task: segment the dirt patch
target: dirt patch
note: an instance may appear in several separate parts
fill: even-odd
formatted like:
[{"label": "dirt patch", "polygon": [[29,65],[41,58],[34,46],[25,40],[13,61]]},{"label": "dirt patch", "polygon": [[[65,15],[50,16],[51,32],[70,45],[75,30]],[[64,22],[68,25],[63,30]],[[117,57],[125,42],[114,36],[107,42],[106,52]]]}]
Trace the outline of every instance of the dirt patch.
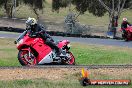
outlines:
[{"label": "dirt patch", "polygon": [[103,79],[103,76],[108,77],[112,79],[119,79],[126,78],[130,78],[132,74],[132,68],[121,68],[123,69],[119,68],[121,69],[113,68],[109,69],[105,68],[107,69],[98,69],[90,70],[90,72],[94,77],[94,79],[98,79],[100,75],[101,78],[101,75]]},{"label": "dirt patch", "polygon": [[[31,79],[42,78],[52,80],[61,80],[67,78],[67,76],[70,77],[74,76],[72,75],[77,76],[74,74],[80,73],[81,71],[81,69],[77,68],[78,69],[72,68],[49,68],[51,69],[45,68],[40,68],[42,69],[34,68],[25,69],[23,68],[18,68],[14,69],[0,69],[0,80],[9,80],[24,79]],[[91,69],[89,70],[90,74],[90,75],[94,75],[96,79],[97,78],[98,79],[99,77],[97,76],[111,76],[115,77],[124,78],[124,76],[131,75],[132,75],[132,69]],[[71,77],[70,79],[72,79]]]},{"label": "dirt patch", "polygon": [[42,78],[52,80],[59,80],[63,79],[66,75],[71,74],[75,73],[74,72],[73,69],[68,69],[60,68],[60,69],[58,68],[54,69],[56,68],[52,69],[53,68],[49,69],[44,69],[46,68],[40,69],[29,69],[31,68],[27,69],[20,68],[18,69],[1,69],[0,72],[0,80],[9,80],[24,79],[31,79]]},{"label": "dirt patch", "polygon": [[14,20],[16,19],[12,20],[14,19],[1,18],[0,19],[0,26],[5,27],[10,27],[17,28],[21,28],[25,29],[27,27],[25,25],[25,21],[19,20]]}]

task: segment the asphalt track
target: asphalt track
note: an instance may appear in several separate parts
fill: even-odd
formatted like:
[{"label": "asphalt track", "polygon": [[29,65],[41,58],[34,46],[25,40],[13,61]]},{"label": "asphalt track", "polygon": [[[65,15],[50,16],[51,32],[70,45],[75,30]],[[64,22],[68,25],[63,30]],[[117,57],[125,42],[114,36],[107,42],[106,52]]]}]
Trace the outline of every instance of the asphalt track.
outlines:
[{"label": "asphalt track", "polygon": [[[64,40],[65,39],[71,41],[69,42],[83,43],[88,44],[101,45],[116,46],[123,47],[127,47],[132,48],[132,41],[126,42],[124,40],[106,39],[92,38],[82,38],[68,37],[55,36],[51,36],[55,39],[54,40],[58,41],[56,40]],[[7,33],[3,32],[0,31],[0,38],[13,38],[15,39],[21,34],[17,33],[11,33],[5,32]]]}]

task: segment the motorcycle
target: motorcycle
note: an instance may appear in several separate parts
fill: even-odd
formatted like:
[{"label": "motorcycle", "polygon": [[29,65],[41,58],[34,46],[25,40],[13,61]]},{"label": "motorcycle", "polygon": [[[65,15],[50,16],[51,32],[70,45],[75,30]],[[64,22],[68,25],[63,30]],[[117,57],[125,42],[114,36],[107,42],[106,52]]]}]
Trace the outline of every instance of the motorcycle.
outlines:
[{"label": "motorcycle", "polygon": [[67,40],[60,41],[56,43],[61,50],[62,48],[62,53],[65,53],[65,57],[64,55],[57,56],[59,55],[57,55],[55,50],[50,48],[49,46],[44,43],[46,42],[42,40],[44,39],[31,37],[30,36],[27,30],[25,30],[18,38],[15,42],[16,45],[18,50],[19,50],[18,55],[18,59],[21,65],[24,66],[40,65],[49,64],[57,64],[74,65],[75,63],[75,59],[72,53],[69,51],[70,47],[70,42]]},{"label": "motorcycle", "polygon": [[122,31],[122,37],[125,41],[129,41],[132,40],[132,26],[130,26],[125,29],[126,33],[123,32],[121,28],[120,31]]}]

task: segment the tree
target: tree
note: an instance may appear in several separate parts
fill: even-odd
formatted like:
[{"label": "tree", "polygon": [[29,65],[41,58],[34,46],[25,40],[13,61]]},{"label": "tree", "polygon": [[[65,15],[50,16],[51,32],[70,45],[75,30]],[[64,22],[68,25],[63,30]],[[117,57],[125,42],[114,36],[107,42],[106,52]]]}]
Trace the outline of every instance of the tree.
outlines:
[{"label": "tree", "polygon": [[39,18],[38,10],[42,10],[44,8],[44,4],[42,4],[46,1],[44,0],[23,0],[24,4],[29,5],[35,14],[36,14],[38,20]]},{"label": "tree", "polygon": [[[70,0],[71,1],[73,5],[75,5],[77,11],[81,13],[82,14],[83,14],[87,11],[88,11],[94,15],[96,16],[100,16],[98,17],[104,16],[104,14],[108,12],[109,16],[109,22],[108,31],[112,31],[113,26],[114,27],[118,25],[116,24],[115,26],[115,20],[117,24],[118,20],[119,17],[120,19],[120,16],[123,10],[126,9],[131,9],[132,7],[132,0]],[[63,3],[60,2],[63,1],[65,0],[58,0],[57,1],[59,2],[55,2],[56,0],[53,0],[53,3],[55,3],[54,7],[51,7],[55,10],[59,10],[59,8],[63,8]],[[68,0],[66,0],[65,1],[67,1],[68,4],[68,2]],[[68,5],[67,3],[67,7]]]},{"label": "tree", "polygon": [[131,5],[132,1],[130,0],[110,0],[108,3],[108,0],[104,1],[106,0],[98,0],[100,3],[106,10],[109,14],[109,26],[108,27],[109,31],[112,31],[112,28],[118,26],[118,25],[114,23],[118,23],[118,18],[120,18],[120,16],[124,9],[130,9],[132,5],[132,3]]},{"label": "tree", "polygon": [[16,0],[16,2],[15,4],[15,0],[0,0],[0,7],[4,7],[6,15],[8,16],[6,17],[12,18],[13,17],[13,13],[14,7],[17,7],[21,4],[25,4],[30,6],[33,11],[36,15],[39,20],[39,15],[37,11],[38,10],[42,10],[44,6],[44,4],[43,4],[45,0]]},{"label": "tree", "polygon": [[69,2],[68,0],[52,0],[52,11],[55,11],[59,12],[60,6],[62,8],[66,8],[68,6]]},{"label": "tree", "polygon": [[[0,7],[4,7],[6,15],[8,16],[6,17],[12,18],[13,16],[13,10],[15,5],[13,4],[15,4],[14,0],[0,0]],[[16,3],[16,7],[20,5],[19,4],[21,1],[22,0],[17,0]]]}]

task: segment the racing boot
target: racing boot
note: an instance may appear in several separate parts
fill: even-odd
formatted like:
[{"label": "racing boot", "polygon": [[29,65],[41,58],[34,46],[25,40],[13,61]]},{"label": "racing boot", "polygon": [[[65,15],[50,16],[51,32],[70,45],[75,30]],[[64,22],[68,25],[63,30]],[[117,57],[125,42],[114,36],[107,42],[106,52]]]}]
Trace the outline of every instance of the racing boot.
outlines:
[{"label": "racing boot", "polygon": [[66,51],[58,48],[56,51],[57,55],[58,56],[65,57],[66,55]]},{"label": "racing boot", "polygon": [[[61,56],[59,55],[65,56],[63,54],[65,53],[53,42],[49,40],[51,39],[46,39],[46,42],[45,43],[51,47],[51,48],[56,50],[57,56]],[[62,54],[62,52],[63,52],[63,53]]]},{"label": "racing boot", "polygon": [[66,55],[66,51],[61,49],[60,48],[61,52],[60,56],[61,56],[65,57]]}]

